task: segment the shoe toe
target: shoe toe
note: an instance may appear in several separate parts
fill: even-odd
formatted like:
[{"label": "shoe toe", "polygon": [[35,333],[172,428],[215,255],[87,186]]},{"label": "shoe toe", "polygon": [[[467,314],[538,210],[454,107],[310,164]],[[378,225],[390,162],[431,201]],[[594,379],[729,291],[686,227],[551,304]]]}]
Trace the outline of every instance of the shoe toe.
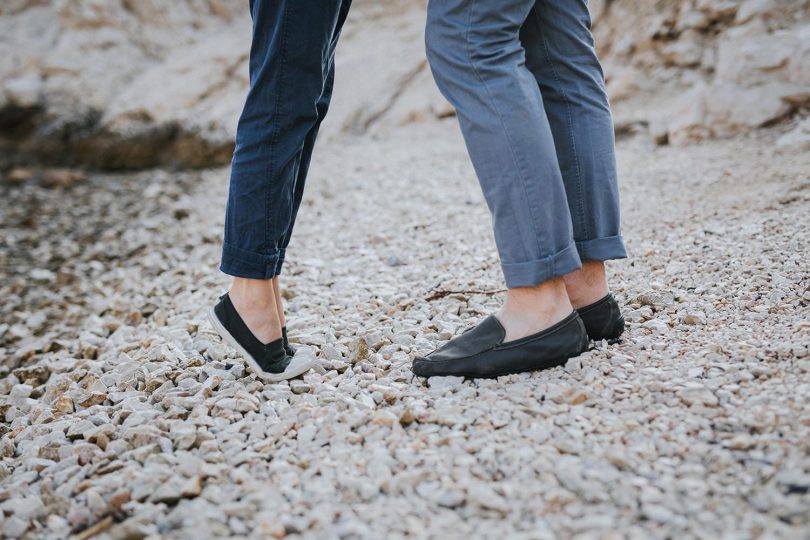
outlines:
[{"label": "shoe toe", "polygon": [[414,357],[412,364],[412,370],[415,375],[423,377],[429,377],[434,375],[435,367],[435,363],[425,357]]}]

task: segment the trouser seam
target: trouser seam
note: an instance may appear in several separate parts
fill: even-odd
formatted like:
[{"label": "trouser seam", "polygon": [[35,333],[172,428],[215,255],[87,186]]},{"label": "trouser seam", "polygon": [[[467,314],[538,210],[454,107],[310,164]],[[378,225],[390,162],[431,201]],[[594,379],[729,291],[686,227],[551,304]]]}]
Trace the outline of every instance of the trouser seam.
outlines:
[{"label": "trouser seam", "polygon": [[[321,64],[326,66],[326,74],[319,97],[316,101],[316,121],[304,137],[304,143],[300,149],[296,158],[298,166],[291,192],[291,212],[290,221],[284,231],[279,242],[276,247],[282,250],[286,249],[291,239],[292,231],[295,223],[296,193],[300,176],[300,169],[306,142],[314,130],[313,138],[317,137],[321,124],[328,111],[334,84],[334,65],[336,49],[349,8],[352,0],[342,0],[339,6],[334,28],[332,30],[332,36],[328,43],[326,56]],[[329,95],[322,115],[318,108],[325,95]],[[278,271],[280,274],[280,263]]]},{"label": "trouser seam", "polygon": [[[470,34],[472,26],[473,11],[475,6],[475,0],[471,0],[467,26],[467,30],[465,36],[465,45],[468,63],[485,90],[492,107],[497,116],[509,148],[523,192],[527,202],[527,206],[531,219],[538,253],[542,252],[542,247],[540,244],[540,235],[537,229],[537,220],[532,207],[525,183],[525,178],[522,172],[511,138],[504,122],[503,116],[498,108],[489,88],[473,62],[470,47]],[[530,253],[524,252],[527,258],[531,257]],[[523,248],[527,249],[524,243]]]},{"label": "trouser seam", "polygon": [[[281,123],[279,120],[279,112],[281,104],[281,98],[284,93],[285,79],[287,62],[289,22],[289,11],[291,2],[287,2],[284,7],[284,11],[282,15],[282,22],[283,28],[282,33],[279,75],[279,90],[276,96],[273,111],[273,119],[274,125],[270,141],[270,149],[275,148],[278,141],[281,128]],[[271,211],[272,189],[267,189],[265,200],[265,250],[270,249]],[[266,178],[273,179],[276,168],[276,164],[270,151],[267,168],[268,172]]]},{"label": "trouser seam", "polygon": [[555,67],[555,64],[551,57],[542,23],[542,22],[535,8],[531,10],[538,23],[538,29],[544,52],[552,74],[558,85],[559,91],[565,103],[567,123],[568,125],[568,141],[574,161],[574,166],[577,190],[577,216],[580,226],[587,236],[588,233],[587,222],[585,218],[584,197],[580,167],[574,136],[573,121],[571,113],[571,102],[564,87]]}]

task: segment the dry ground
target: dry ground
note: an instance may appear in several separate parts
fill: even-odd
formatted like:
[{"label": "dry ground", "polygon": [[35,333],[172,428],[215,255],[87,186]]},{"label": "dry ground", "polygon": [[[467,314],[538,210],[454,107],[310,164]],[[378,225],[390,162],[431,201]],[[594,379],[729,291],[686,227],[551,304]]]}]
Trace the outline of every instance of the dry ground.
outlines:
[{"label": "dry ground", "polygon": [[411,355],[428,351],[497,308],[501,284],[488,216],[453,120],[435,125],[411,126],[390,139],[353,139],[320,147],[284,275],[291,332],[298,342],[318,348],[322,366],[294,384],[265,385],[253,378],[204,322],[204,311],[228,283],[216,270],[228,171],[93,176],[68,188],[46,188],[35,182],[1,186],[0,305],[0,414],[0,513],[2,534],[57,538],[94,526],[102,538],[299,535],[315,538],[472,537],[573,538],[810,538],[810,271],[809,267],[810,155],[774,152],[776,130],[683,148],[654,147],[642,137],[619,142],[624,232],[631,258],[611,264],[611,284],[631,323],[622,344],[601,344],[564,367],[491,381],[415,380],[409,369]]}]

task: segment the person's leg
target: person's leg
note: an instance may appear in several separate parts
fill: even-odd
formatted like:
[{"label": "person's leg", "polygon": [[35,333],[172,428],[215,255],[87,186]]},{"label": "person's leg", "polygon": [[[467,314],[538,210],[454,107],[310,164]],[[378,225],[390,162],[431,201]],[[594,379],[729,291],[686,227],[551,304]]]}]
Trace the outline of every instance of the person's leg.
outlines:
[{"label": "person's leg", "polygon": [[539,330],[561,319],[572,310],[568,300],[561,301],[562,279],[553,280],[581,267],[573,240],[570,216],[551,131],[537,83],[524,64],[524,51],[519,39],[519,32],[533,5],[533,0],[432,0],[429,5],[426,38],[427,54],[437,85],[456,109],[468,150],[493,218],[494,233],[509,294],[500,316],[505,324],[509,338],[516,338]]},{"label": "person's leg", "polygon": [[280,276],[276,276],[271,280],[273,288],[276,310],[281,330],[282,343],[286,353],[291,356],[295,355],[296,348],[291,345],[288,338],[286,323],[286,317],[284,307],[283,299],[281,292]]},{"label": "person's leg", "polygon": [[436,84],[456,110],[470,157],[492,214],[495,238],[508,291],[502,311],[426,356],[414,358],[412,369],[418,375],[495,376],[557,365],[582,352],[588,344],[583,323],[572,310],[562,277],[582,266],[573,239],[572,225],[552,135],[539,87],[525,65],[525,53],[518,36],[535,0],[430,0],[425,45]]},{"label": "person's leg", "polygon": [[274,284],[276,303],[285,346],[289,354],[293,354],[296,348],[291,347],[287,338],[283,301],[280,292],[280,277],[278,276],[281,272],[297,215],[303,196],[307,176],[312,155],[320,126],[327,113],[331,100],[335,76],[335,69],[334,62],[335,52],[342,28],[348,15],[351,5],[351,0],[342,0],[335,27],[333,31],[327,58],[324,67],[325,74],[323,91],[316,104],[317,114],[317,120],[307,134],[299,157],[293,193],[292,209],[287,227],[279,244],[279,255],[275,273]]},{"label": "person's leg", "polygon": [[253,371],[264,380],[277,381],[298,376],[311,368],[312,360],[307,354],[291,356],[282,339],[283,318],[273,280],[277,275],[283,255],[282,245],[295,215],[296,188],[302,156],[313,131],[322,119],[319,106],[329,76],[335,31],[344,10],[342,0],[249,0],[254,29],[250,57],[250,88],[238,126],[226,214],[225,235],[220,270],[235,277],[231,289],[209,313],[209,321],[222,338],[239,351]]},{"label": "person's leg", "polygon": [[615,161],[613,124],[601,67],[595,51],[586,0],[542,0],[535,4],[521,30],[520,38],[526,51],[526,64],[538,83],[549,120],[568,201],[577,249],[583,264],[583,268],[565,276],[566,287],[573,307],[579,308],[593,303],[609,294],[603,260],[627,257],[620,232],[618,187]]},{"label": "person's leg", "polygon": [[276,305],[279,309],[278,310],[278,315],[281,326],[284,327],[286,326],[286,318],[284,312],[281,308],[283,301],[281,294],[280,287],[280,281],[279,276],[277,276],[271,280],[273,288],[274,296]]},{"label": "person's leg", "polygon": [[563,277],[567,294],[573,308],[578,309],[591,304],[606,296],[609,292],[604,262],[596,260],[585,260],[581,269],[572,272]]},{"label": "person's leg", "polygon": [[230,294],[234,306],[255,336],[263,342],[275,340],[281,335],[281,322],[271,279],[277,275],[283,255],[282,245],[293,220],[301,158],[313,131],[322,119],[319,107],[331,66],[335,28],[345,15],[341,0],[251,0],[250,5],[253,21],[253,38],[250,57],[250,89],[237,129],[237,140],[232,165],[221,270],[235,277]]},{"label": "person's leg", "polygon": [[531,335],[560,321],[570,314],[573,309],[566,291],[565,283],[561,277],[555,277],[533,287],[526,287],[508,288],[503,305],[496,315],[505,328],[505,341],[510,342]]},{"label": "person's leg", "polygon": [[302,199],[311,159],[320,126],[326,116],[331,101],[335,77],[335,68],[334,61],[336,47],[344,24],[350,9],[352,0],[342,0],[336,23],[333,31],[327,58],[324,64],[324,84],[322,92],[316,104],[317,114],[317,120],[307,134],[299,157],[291,213],[288,225],[279,244],[280,257],[276,270],[276,274],[280,274],[287,248],[289,244],[297,215]]}]

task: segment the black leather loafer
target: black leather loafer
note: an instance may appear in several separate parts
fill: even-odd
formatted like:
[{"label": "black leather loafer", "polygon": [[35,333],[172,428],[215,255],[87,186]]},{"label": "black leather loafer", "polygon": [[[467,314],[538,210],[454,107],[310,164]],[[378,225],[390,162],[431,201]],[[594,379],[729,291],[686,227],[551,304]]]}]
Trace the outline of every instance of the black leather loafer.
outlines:
[{"label": "black leather loafer", "polygon": [[259,377],[267,381],[276,382],[296,377],[308,371],[314,363],[314,358],[303,354],[288,355],[284,346],[283,337],[266,344],[261,343],[248,328],[241,318],[230,300],[229,296],[225,293],[220,299],[219,303],[209,311],[209,322],[225,342],[237,350],[242,356],[249,368]]},{"label": "black leather loafer", "polygon": [[617,339],[623,332],[625,328],[625,321],[622,315],[618,304],[612,294],[608,293],[605,297],[589,305],[576,310],[584,324],[589,338],[593,340],[611,339]]},{"label": "black leather loafer", "polygon": [[462,376],[470,378],[490,378],[510,374],[542,369],[563,364],[571,357],[576,356],[587,349],[589,342],[584,325],[577,313],[573,311],[569,316],[552,326],[534,335],[504,343],[506,331],[495,316],[486,317],[480,324],[450,341],[425,357],[414,357],[412,371],[417,375],[425,377],[436,376]]}]

